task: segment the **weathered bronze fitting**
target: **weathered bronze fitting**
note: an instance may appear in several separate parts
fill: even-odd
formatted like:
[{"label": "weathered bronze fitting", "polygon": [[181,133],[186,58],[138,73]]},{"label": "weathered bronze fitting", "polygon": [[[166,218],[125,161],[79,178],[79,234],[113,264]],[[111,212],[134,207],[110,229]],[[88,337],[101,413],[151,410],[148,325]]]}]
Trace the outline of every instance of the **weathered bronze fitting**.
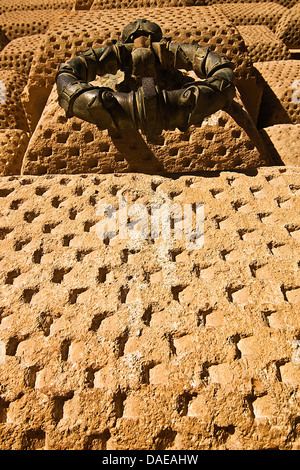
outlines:
[{"label": "weathered bronze fitting", "polygon": [[[179,44],[163,38],[161,28],[153,22],[143,19],[139,19],[124,27],[121,41],[111,45],[85,51],[59,67],[56,80],[60,105],[65,109],[67,117],[77,116],[79,118],[95,124],[101,129],[113,129],[124,130],[131,129],[140,130],[146,137],[148,142],[157,143],[159,135],[165,130],[177,129],[184,131],[191,125],[201,126],[204,118],[230,105],[235,93],[232,66],[228,60],[205,47],[194,44]],[[108,73],[115,74],[118,69],[124,72],[124,80],[116,86],[116,91],[109,88],[92,86],[91,82],[97,77]],[[193,72],[199,77],[198,81],[182,73],[182,69]]]}]

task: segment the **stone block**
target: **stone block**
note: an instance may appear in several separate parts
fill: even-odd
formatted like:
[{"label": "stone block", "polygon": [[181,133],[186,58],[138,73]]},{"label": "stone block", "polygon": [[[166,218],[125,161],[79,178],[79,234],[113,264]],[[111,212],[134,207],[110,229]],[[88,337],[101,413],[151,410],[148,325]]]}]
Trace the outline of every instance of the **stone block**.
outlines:
[{"label": "stone block", "polygon": [[39,10],[64,9],[71,10],[74,4],[74,0],[2,0],[0,7],[0,15],[10,12],[19,11],[26,12],[30,11]]},{"label": "stone block", "polygon": [[290,48],[299,48],[300,46],[299,30],[300,30],[300,4],[296,4],[290,9],[284,13],[278,22],[276,29],[276,36],[282,41]]},{"label": "stone block", "polygon": [[0,70],[1,95],[0,114],[0,129],[20,129],[28,132],[28,126],[25,111],[21,101],[21,96],[27,81],[27,76],[19,73],[15,70]]},{"label": "stone block", "polygon": [[10,41],[19,37],[36,34],[42,34],[46,32],[51,22],[57,19],[58,11],[41,9],[41,10],[26,11],[26,16],[23,11],[12,11],[0,14],[0,28],[7,38]]},{"label": "stone block", "polygon": [[242,2],[240,3],[224,3],[220,5],[220,9],[235,26],[248,25],[265,25],[274,32],[276,31],[277,25],[282,16],[286,13],[287,9],[285,6],[275,2]]},{"label": "stone block", "polygon": [[46,105],[41,118],[30,140],[23,164],[22,173],[39,175],[49,173],[109,173],[120,172],[167,173],[193,172],[207,170],[242,169],[266,165],[268,161],[262,141],[248,113],[242,107],[237,113],[220,111],[206,119],[200,128],[192,127],[187,132],[173,131],[164,131],[160,138],[159,145],[148,144],[144,136],[138,131],[127,132],[123,135],[118,132],[99,131],[96,126],[76,118],[66,119],[64,110],[60,108],[57,102],[56,85]]},{"label": "stone block", "polygon": [[[241,79],[245,80],[256,75],[241,36],[226,17],[219,10],[213,7],[192,7],[186,8],[178,7],[158,8],[117,9],[74,12],[62,15],[48,30],[33,61],[26,91],[23,98],[32,131],[35,127],[55,81],[55,77],[59,64],[70,59],[77,53],[92,47],[97,47],[108,44],[113,40],[119,40],[124,26],[136,18],[145,17],[160,24],[165,37],[170,37],[176,42],[197,43],[204,46],[209,46],[213,50],[229,58],[234,64],[237,84]],[[256,90],[256,81],[254,85]]]},{"label": "stone block", "polygon": [[125,1],[117,0],[113,2],[113,4],[111,0],[94,0],[91,7],[91,10],[99,10],[117,8],[119,9],[124,8],[137,8],[174,7],[185,7],[197,5],[207,5],[206,0],[149,0],[127,0]]},{"label": "stone block", "polygon": [[[1,215],[0,220],[0,270],[1,354],[0,449],[81,449],[132,450],[140,448],[152,450],[243,449],[277,448],[286,450],[297,448],[297,434],[290,435],[290,425],[299,417],[299,403],[290,399],[299,385],[299,322],[297,294],[300,280],[297,265],[299,221],[299,168],[276,167],[247,172],[224,172],[203,176],[183,176],[174,178],[141,174],[115,175],[56,175],[0,178]],[[98,228],[102,217],[97,208],[100,203],[111,204],[120,215],[120,196],[126,199],[128,215],[134,221],[133,204],[142,204],[149,208],[154,204],[204,204],[204,245],[200,248],[188,249],[186,236],[176,238],[152,237],[137,239],[130,231],[127,238],[121,238],[119,227],[114,237],[100,238]]]},{"label": "stone block", "polygon": [[20,174],[23,158],[29,141],[29,137],[28,133],[19,129],[2,129],[0,132],[0,172],[1,176],[16,175]]},{"label": "stone block", "polygon": [[290,53],[284,42],[276,37],[275,33],[270,30],[266,25],[251,25],[249,26],[239,26],[237,28],[243,39],[247,48],[248,54],[253,62],[262,62],[276,60],[286,60],[291,58]]}]

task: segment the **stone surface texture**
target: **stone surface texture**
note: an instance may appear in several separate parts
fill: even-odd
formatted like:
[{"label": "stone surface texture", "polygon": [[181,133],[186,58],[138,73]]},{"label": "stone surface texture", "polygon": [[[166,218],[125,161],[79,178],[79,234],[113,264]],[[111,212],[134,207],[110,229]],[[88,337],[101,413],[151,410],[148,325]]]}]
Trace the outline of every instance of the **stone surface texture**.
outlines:
[{"label": "stone surface texture", "polygon": [[7,70],[0,70],[1,95],[0,114],[0,129],[14,128],[21,129],[27,131],[28,127],[25,111],[21,99],[21,95],[26,84],[27,79],[26,75],[16,72],[18,71],[6,69]]},{"label": "stone surface texture", "polygon": [[6,128],[0,130],[0,144],[1,148],[0,157],[0,171],[1,175],[5,175],[20,174],[23,160],[24,154],[28,145],[29,139],[29,133],[23,130],[14,128],[14,129]]},{"label": "stone surface texture", "polygon": [[286,45],[279,39],[276,36],[266,25],[251,25],[249,26],[238,26],[237,28],[243,39],[247,48],[248,54],[253,62],[263,62],[275,60],[283,60],[290,59],[290,54]]},{"label": "stone surface texture", "polygon": [[[299,270],[299,170],[278,166],[248,173],[224,172],[215,177],[183,176],[175,180],[165,177],[141,175],[78,175],[1,178],[1,254],[1,413],[0,440],[2,448],[93,449],[219,449],[298,448],[300,437],[297,430],[300,379],[298,351],[300,283]],[[116,236],[103,241],[97,228],[102,219],[98,209],[100,203],[113,204],[118,212],[121,197],[126,198],[128,210],[135,205],[203,203],[205,214],[204,245],[202,249],[188,249],[185,239],[141,238],[133,225],[127,240]]]},{"label": "stone surface texture", "polygon": [[300,84],[299,80],[300,72],[300,60],[282,60],[278,61],[256,62],[255,66],[261,75],[265,84],[263,94],[261,100],[260,112],[258,118],[258,127],[268,127],[272,125],[289,123],[296,124],[300,124],[300,117],[299,94]]},{"label": "stone surface texture", "polygon": [[[71,10],[75,4],[75,0],[14,0],[2,0],[0,6],[0,13],[2,14],[8,12],[19,11],[26,12],[30,11],[39,10],[51,10],[64,9]],[[80,0],[76,0],[76,4],[80,2]],[[82,0],[82,2],[86,2],[86,0]]]},{"label": "stone surface texture", "polygon": [[36,51],[39,47],[41,41],[43,37],[43,34],[35,34],[31,35],[25,36],[11,40],[7,45],[0,53],[0,58],[1,70],[7,69],[8,70],[15,71],[21,74],[28,76],[29,74],[33,58]]},{"label": "stone surface texture", "polygon": [[[0,450],[244,450],[300,450],[300,121],[300,73],[297,53],[299,30],[299,7],[296,0],[259,1],[175,0],[0,0]],[[119,39],[124,25],[143,16],[160,24],[164,35],[178,42],[203,44],[231,60],[235,68],[236,104],[207,118],[201,127],[163,132],[158,145],[149,145],[141,132],[122,133],[103,131],[76,118],[67,119],[57,102],[55,75],[59,64],[73,57],[77,52]],[[168,208],[170,216],[162,233],[156,233],[153,214],[157,208]],[[187,239],[185,214],[191,210],[191,226],[201,228],[194,241]],[[98,77],[96,83],[114,87],[123,75]]]},{"label": "stone surface texture", "polygon": [[41,34],[45,32],[48,28],[51,22],[57,18],[58,12],[51,10],[36,10],[32,11],[30,10],[26,12],[26,14],[22,11],[5,12],[0,15],[0,28],[5,34],[9,41],[18,37],[36,34]]},{"label": "stone surface texture", "polygon": [[279,124],[265,128],[260,131],[272,160],[278,164],[295,167],[300,166],[299,138],[300,136],[300,124],[293,125],[291,124]]},{"label": "stone surface texture", "polygon": [[256,73],[248,56],[244,42],[237,30],[220,10],[213,6],[206,7],[192,7],[138,8],[109,9],[102,11],[93,11],[62,13],[59,19],[47,31],[41,45],[34,58],[23,100],[28,112],[28,119],[32,129],[36,126],[55,81],[58,64],[69,59],[78,52],[89,48],[111,43],[115,39],[120,39],[123,28],[135,17],[145,17],[160,23],[165,37],[172,37],[175,42],[198,43],[209,46],[213,50],[228,57],[235,65],[236,81],[250,79],[250,88],[255,93],[259,87],[256,83]]}]

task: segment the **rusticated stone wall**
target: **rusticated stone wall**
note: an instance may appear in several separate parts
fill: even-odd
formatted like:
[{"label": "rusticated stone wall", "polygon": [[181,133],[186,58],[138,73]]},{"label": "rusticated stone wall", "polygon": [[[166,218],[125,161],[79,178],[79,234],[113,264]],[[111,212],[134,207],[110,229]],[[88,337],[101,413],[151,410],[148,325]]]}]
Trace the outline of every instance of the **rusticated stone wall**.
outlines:
[{"label": "rusticated stone wall", "polygon": [[[28,145],[21,158],[19,146],[14,155],[3,148],[1,156],[7,170],[1,174],[8,174],[8,168],[14,168],[13,172],[39,175],[47,173],[78,172],[144,171],[153,173],[160,172],[241,169],[271,164],[264,150],[263,133],[258,136],[253,130],[256,125],[260,128],[289,123],[298,124],[299,105],[292,100],[296,90],[299,65],[289,51],[292,42],[291,35],[288,40],[275,27],[280,19],[292,14],[296,6],[290,7],[277,3],[227,3],[195,6],[194,2],[178,6],[168,3],[149,5],[145,2],[130,4],[130,8],[108,8],[96,2],[81,2],[44,3],[43,10],[40,1],[24,2],[7,2],[7,8],[0,16],[0,22],[3,44],[0,54],[0,74],[5,76],[0,80],[17,84],[17,89],[11,98],[16,101],[4,112],[2,128],[21,129],[28,133]],[[66,122],[57,102],[54,82],[58,64],[72,57],[80,50],[109,43],[113,39],[120,38],[122,29],[133,17],[144,16],[161,24],[164,35],[178,41],[207,45],[213,50],[228,57],[235,65],[235,80],[238,92],[244,106],[244,120],[222,112],[205,121],[205,125],[188,133],[169,132],[162,136],[159,147],[147,145],[140,134],[130,135],[130,142],[120,134],[111,135],[98,131],[93,125],[77,123],[75,119]],[[296,13],[290,27],[298,29]],[[65,145],[71,132],[72,144]],[[143,162],[139,163],[141,151],[145,157]],[[83,125],[85,133],[75,131]],[[106,77],[105,84],[110,82]]]}]

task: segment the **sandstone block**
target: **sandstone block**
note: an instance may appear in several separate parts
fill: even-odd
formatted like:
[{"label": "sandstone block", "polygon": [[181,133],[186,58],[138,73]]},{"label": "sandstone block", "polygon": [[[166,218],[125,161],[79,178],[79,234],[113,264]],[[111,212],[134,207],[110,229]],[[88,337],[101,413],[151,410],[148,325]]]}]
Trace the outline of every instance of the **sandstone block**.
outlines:
[{"label": "sandstone block", "polygon": [[[299,61],[287,60],[287,47],[296,42],[297,13],[296,0],[233,2],[210,0],[201,1],[143,0],[121,2],[104,0],[2,0],[0,6],[0,63],[1,105],[0,110],[0,320],[0,450],[226,450],[299,449],[300,320],[299,315],[300,176],[299,171]],[[192,128],[185,132],[163,132],[159,146],[149,146],[140,133],[101,132],[93,126],[74,118],[67,120],[57,101],[54,79],[58,64],[93,45],[107,44],[120,37],[123,26],[136,17],[147,17],[161,24],[165,36],[177,41],[205,44],[234,61],[238,102],[247,109],[235,115],[221,111],[206,119],[201,128]],[[203,214],[204,233],[197,234],[195,247],[184,232],[185,208],[191,208],[192,230]],[[153,208],[169,206],[169,231],[150,232],[157,216]],[[115,223],[104,237],[101,230],[108,214],[116,215]],[[103,76],[103,83],[110,87],[119,77]],[[55,21],[47,26],[46,12],[55,13]],[[263,142],[272,158],[267,162]],[[295,11],[296,21],[288,14]]]},{"label": "sandstone block", "polygon": [[41,34],[45,33],[50,23],[57,18],[58,12],[51,10],[43,10],[26,11],[26,16],[23,11],[14,11],[0,14],[0,27],[3,32],[6,36],[9,41],[19,37],[36,34]]},{"label": "sandstone block", "polygon": [[5,33],[2,29],[1,27],[0,29],[0,51],[9,43],[9,39],[7,37]]},{"label": "sandstone block", "polygon": [[[76,175],[0,177],[1,216],[0,221],[0,319],[1,349],[0,449],[151,449],[238,449],[297,448],[298,435],[290,434],[291,424],[299,417],[299,403],[290,399],[299,386],[298,359],[299,305],[297,298],[300,282],[297,255],[299,251],[299,172],[298,168],[276,167],[247,172],[222,172],[209,177],[188,175],[174,178],[141,174],[115,175]],[[185,236],[136,238],[130,231],[127,238],[121,238],[119,225],[115,235],[103,240],[97,231],[102,217],[97,208],[100,203],[111,204],[119,213],[120,196],[126,198],[129,219],[134,223],[133,205],[182,204],[202,203],[204,207],[204,245],[198,249],[187,248]]]},{"label": "sandstone block", "polygon": [[287,10],[284,6],[274,2],[251,2],[245,3],[226,3],[219,5],[221,10],[236,26],[247,25],[267,25],[274,33],[280,19]]},{"label": "sandstone block", "polygon": [[32,11],[36,10],[61,9],[66,9],[71,10],[74,4],[74,0],[2,0],[0,7],[0,15],[8,12],[19,11]]},{"label": "sandstone block", "polygon": [[0,132],[0,174],[3,176],[12,175],[16,175],[20,174],[23,159],[25,151],[27,147],[29,140],[29,135],[24,131],[17,129],[2,129]]},{"label": "sandstone block", "polygon": [[184,7],[196,5],[207,5],[206,0],[178,0],[180,1],[172,0],[149,0],[151,1],[143,0],[126,0],[124,3],[120,0],[114,1],[112,5],[112,0],[94,0],[91,7],[92,10],[98,10],[116,8],[140,8],[167,7]]},{"label": "sandstone block", "polygon": [[296,167],[300,165],[299,143],[300,135],[300,124],[280,124],[271,126],[261,130],[261,134],[268,148],[268,152],[274,163],[279,164],[283,164],[287,166],[292,166]]},{"label": "sandstone block", "polygon": [[76,118],[66,119],[64,111],[60,108],[57,102],[57,95],[55,86],[48,101],[38,125],[33,134],[27,149],[23,164],[22,174],[69,173],[102,173],[125,172],[167,173],[256,167],[268,164],[267,156],[261,139],[248,113],[243,109],[242,115],[228,114],[223,111],[214,114],[204,121],[200,128],[192,127],[187,131],[183,133],[177,130],[173,131],[164,131],[160,139],[160,145],[147,144],[144,136],[139,131],[123,134],[116,132],[101,131],[95,126]]},{"label": "sandstone block", "polygon": [[38,49],[43,36],[42,34],[35,34],[18,38],[11,40],[7,46],[1,51],[0,56],[0,69],[12,70],[22,74],[28,76],[30,71],[31,66],[34,55]]},{"label": "sandstone block", "polygon": [[290,54],[288,49],[282,40],[279,40],[273,32],[265,25],[251,25],[249,26],[239,26],[237,28],[243,39],[247,48],[248,54],[253,62],[262,62],[276,60],[285,60],[290,59]]},{"label": "sandstone block", "polygon": [[13,70],[0,70],[1,95],[0,114],[0,128],[3,129],[9,128],[10,129],[20,129],[26,131],[28,131],[27,121],[24,108],[21,101],[21,95],[26,84],[27,80],[26,75],[21,74]]},{"label": "sandstone block", "polygon": [[292,363],[293,362],[289,362],[280,367],[280,372],[284,383],[291,384],[295,386],[300,383],[300,381],[299,368]]},{"label": "sandstone block", "polygon": [[296,3],[293,7],[283,14],[277,25],[276,30],[276,36],[282,41],[290,48],[296,47],[300,47],[299,28],[300,30],[300,5]]},{"label": "sandstone block", "polygon": [[300,124],[299,89],[298,83],[300,68],[300,64],[298,60],[282,60],[278,61],[256,62],[255,66],[264,80],[265,84],[263,95],[262,95],[260,111],[258,119],[258,128],[267,127],[278,124],[288,124],[286,123],[296,124]]}]

